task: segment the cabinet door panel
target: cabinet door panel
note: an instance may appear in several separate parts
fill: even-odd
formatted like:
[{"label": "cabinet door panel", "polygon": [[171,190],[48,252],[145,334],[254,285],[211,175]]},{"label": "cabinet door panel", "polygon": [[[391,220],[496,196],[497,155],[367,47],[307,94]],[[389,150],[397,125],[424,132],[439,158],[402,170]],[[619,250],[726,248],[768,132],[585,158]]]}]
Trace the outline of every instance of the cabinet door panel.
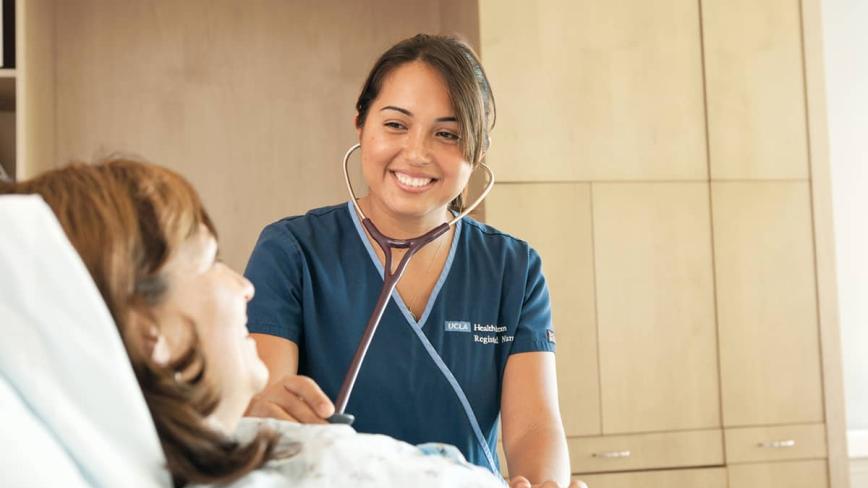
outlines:
[{"label": "cabinet door panel", "polygon": [[487,223],[527,241],[538,251],[543,261],[543,268],[551,294],[553,319],[557,340],[557,351],[556,355],[561,411],[567,435],[596,435],[600,433],[599,395],[594,300],[589,186],[585,184],[498,184],[487,199],[486,212]]},{"label": "cabinet door panel", "polygon": [[726,487],[726,474],[724,468],[711,468],[707,469],[700,469],[642,472],[584,476],[575,476],[574,479],[585,481],[592,488],[722,488]]},{"label": "cabinet door panel", "polygon": [[609,0],[552,0],[531,2],[519,0],[479,0],[481,54],[496,97],[507,102],[498,104],[497,130],[489,156],[497,168],[500,181],[701,179],[707,176],[700,26],[698,4],[695,0]]},{"label": "cabinet door panel", "polygon": [[828,486],[826,460],[788,462],[732,465],[728,467],[729,488],[824,488]]},{"label": "cabinet door panel", "polygon": [[823,424],[809,424],[805,425],[790,425],[766,427],[733,428],[725,430],[726,448],[726,458],[728,463],[736,463],[801,459],[820,459],[826,457],[826,432]]},{"label": "cabinet door panel", "polygon": [[687,468],[705,466],[724,465],[723,432],[717,428],[712,430],[686,431],[642,434],[573,438],[567,439],[573,473],[595,473],[670,468]]},{"label": "cabinet door panel", "polygon": [[720,426],[716,331],[714,314],[710,215],[707,183],[655,183],[649,184],[613,183],[593,185],[593,205],[603,426],[604,434],[712,428]]},{"label": "cabinet door panel", "polygon": [[702,12],[707,92],[711,178],[730,179],[779,179],[808,177],[808,153],[802,59],[800,0],[702,0]]},{"label": "cabinet door panel", "polygon": [[721,365],[721,383],[724,424],[728,426],[748,426],[823,422],[823,414],[810,199],[808,184],[801,182],[722,182],[712,184],[712,191]]}]

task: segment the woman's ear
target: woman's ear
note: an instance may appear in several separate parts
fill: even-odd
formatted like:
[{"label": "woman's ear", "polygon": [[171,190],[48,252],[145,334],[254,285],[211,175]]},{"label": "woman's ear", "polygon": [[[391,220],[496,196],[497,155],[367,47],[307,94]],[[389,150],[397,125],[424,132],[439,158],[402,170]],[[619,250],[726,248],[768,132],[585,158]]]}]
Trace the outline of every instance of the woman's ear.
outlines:
[{"label": "woman's ear", "polygon": [[359,125],[359,116],[358,112],[354,115],[353,119],[353,123],[357,133],[358,140],[359,144],[361,142],[361,138],[362,126]]}]

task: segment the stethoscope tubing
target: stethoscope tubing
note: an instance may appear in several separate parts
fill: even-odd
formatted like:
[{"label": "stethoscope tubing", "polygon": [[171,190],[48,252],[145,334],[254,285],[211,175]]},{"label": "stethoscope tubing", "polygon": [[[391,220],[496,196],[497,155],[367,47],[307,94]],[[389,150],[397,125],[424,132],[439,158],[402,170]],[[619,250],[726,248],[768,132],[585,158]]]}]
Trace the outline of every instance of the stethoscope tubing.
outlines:
[{"label": "stethoscope tubing", "polygon": [[[480,195],[465,209],[452,219],[419,236],[409,239],[396,239],[383,235],[364,213],[360,207],[349,177],[348,162],[353,152],[362,146],[356,144],[347,151],[343,159],[343,166],[346,185],[353,204],[366,230],[382,249],[385,257],[383,274],[384,282],[376,304],[369,319],[338,394],[335,405],[335,414],[328,419],[331,423],[353,424],[354,417],[345,411],[359,372],[372,340],[381,320],[390,297],[396,287],[410,260],[420,249],[445,233],[462,218],[468,214],[480,204],[492,189],[494,182],[493,172],[483,163],[478,164],[487,172],[488,181]],[[408,249],[393,271],[392,266],[392,249]]]}]

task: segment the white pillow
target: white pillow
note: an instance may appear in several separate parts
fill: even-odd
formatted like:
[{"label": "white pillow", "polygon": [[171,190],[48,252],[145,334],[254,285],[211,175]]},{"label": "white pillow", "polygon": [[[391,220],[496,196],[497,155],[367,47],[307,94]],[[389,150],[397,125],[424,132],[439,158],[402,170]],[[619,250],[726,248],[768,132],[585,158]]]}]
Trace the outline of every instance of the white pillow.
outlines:
[{"label": "white pillow", "polygon": [[[87,270],[49,208],[39,196],[0,196],[0,379],[5,380],[0,401],[0,423],[6,424],[0,445],[0,458],[17,459],[30,454],[16,451],[22,444],[40,456],[38,462],[22,463],[11,468],[12,479],[31,480],[42,486],[74,486],[83,482],[91,486],[118,487],[172,486],[153,423],[111,316]],[[4,465],[0,477],[5,480],[9,472]],[[78,467],[78,479],[71,474],[71,466]],[[8,430],[14,432],[12,438],[4,434]],[[17,400],[8,398],[17,393]]]}]

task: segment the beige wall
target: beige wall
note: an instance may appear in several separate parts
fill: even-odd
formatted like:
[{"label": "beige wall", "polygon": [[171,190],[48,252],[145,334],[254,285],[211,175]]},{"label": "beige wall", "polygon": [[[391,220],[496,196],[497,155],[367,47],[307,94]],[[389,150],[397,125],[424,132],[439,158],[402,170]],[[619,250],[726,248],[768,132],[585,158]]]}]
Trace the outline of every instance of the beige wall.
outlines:
[{"label": "beige wall", "polygon": [[317,206],[346,201],[339,160],[354,140],[353,105],[365,75],[378,54],[398,39],[420,32],[463,32],[472,41],[477,40],[475,2],[383,1],[350,2],[338,0],[311,1],[159,0],[78,0],[55,2],[55,46],[56,147],[54,160],[36,162],[31,174],[56,163],[77,159],[91,160],[120,150],[172,167],[191,179],[200,191],[220,230],[223,258],[234,267],[243,267],[260,229],[272,220]]}]

